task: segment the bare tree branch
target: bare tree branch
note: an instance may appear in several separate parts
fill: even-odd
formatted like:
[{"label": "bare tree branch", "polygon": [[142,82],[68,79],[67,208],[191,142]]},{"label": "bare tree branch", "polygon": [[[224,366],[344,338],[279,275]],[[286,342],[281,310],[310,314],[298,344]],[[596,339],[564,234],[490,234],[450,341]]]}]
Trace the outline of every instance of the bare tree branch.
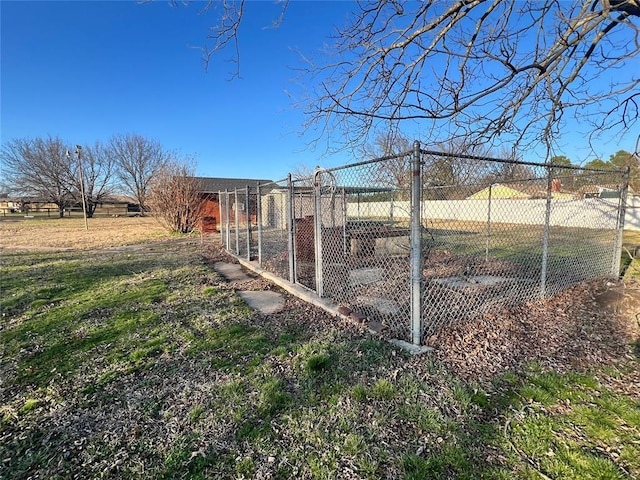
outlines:
[{"label": "bare tree branch", "polygon": [[[315,129],[321,136],[341,131],[345,146],[361,144],[379,129],[386,130],[389,123],[419,125],[422,131],[432,132],[430,140],[442,137],[473,139],[490,147],[507,143],[524,148],[544,144],[550,156],[568,119],[572,116],[591,129],[591,138],[619,133],[637,125],[640,114],[638,103],[640,76],[628,69],[640,52],[640,1],[631,0],[473,0],[412,2],[396,0],[392,1],[362,1],[355,6],[351,22],[338,30],[336,41],[323,63],[313,62],[305,73],[306,84],[316,87],[303,106],[308,116],[305,128]],[[245,7],[244,0],[219,2],[210,2],[209,6],[221,6],[223,13],[208,39],[214,43],[207,50],[207,58],[229,46],[234,48],[235,76],[239,75],[238,33]],[[284,0],[283,15],[290,2]],[[612,75],[617,69],[625,74]]]},{"label": "bare tree branch", "polygon": [[[638,31],[630,18],[640,16],[640,9],[635,2],[539,2],[495,0],[491,2],[477,0],[447,3],[432,1],[405,5],[400,15],[396,7],[383,3],[363,7],[351,24],[341,30],[341,36],[332,53],[338,59],[322,67],[327,76],[309,105],[310,123],[324,123],[329,130],[339,128],[347,133],[346,141],[358,143],[382,122],[424,121],[435,127],[447,121],[449,130],[460,137],[475,138],[489,144],[507,141],[517,143],[523,147],[542,142],[551,149],[563,124],[565,114],[572,110],[582,115],[588,107],[608,105],[609,128],[617,124],[610,119],[622,113],[621,125],[627,128],[639,120],[635,99],[640,81],[638,77],[622,78],[606,85],[597,80],[600,74],[622,66],[638,54]],[[618,37],[612,35],[616,29],[623,29]]]},{"label": "bare tree branch", "polygon": [[171,157],[157,141],[148,139],[137,134],[128,134],[113,136],[109,143],[110,154],[117,167],[117,176],[123,188],[134,197],[140,206],[141,212],[145,212],[147,208],[147,197],[149,193],[150,184],[154,176],[158,173]]},{"label": "bare tree branch", "polygon": [[[220,1],[209,0],[200,10],[200,15],[212,9],[221,11],[217,24],[209,28],[209,32],[205,46],[201,49],[206,70],[214,56],[230,48],[233,53],[228,62],[232,63],[233,67],[231,74],[231,79],[238,78],[241,76],[240,69],[240,61],[239,32],[245,11],[245,0],[218,0]],[[284,21],[289,4],[289,0],[278,0],[273,3],[281,3],[281,10],[279,16],[271,22],[270,28],[277,28]]]},{"label": "bare tree branch", "polygon": [[76,179],[74,175],[75,170],[71,160],[66,154],[67,148],[63,141],[57,137],[47,137],[49,138],[15,139],[3,144],[0,155],[3,171],[14,191],[18,194],[53,203],[57,205],[60,218],[64,213],[64,209],[77,201]]}]

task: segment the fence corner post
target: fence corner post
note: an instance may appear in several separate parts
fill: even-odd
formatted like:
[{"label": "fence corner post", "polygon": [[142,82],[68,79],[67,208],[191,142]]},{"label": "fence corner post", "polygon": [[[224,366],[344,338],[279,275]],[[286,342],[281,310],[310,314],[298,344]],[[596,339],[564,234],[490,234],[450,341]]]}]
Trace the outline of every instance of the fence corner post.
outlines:
[{"label": "fence corner post", "polygon": [[238,187],[234,191],[234,206],[235,228],[235,255],[240,256],[240,238],[239,234],[240,228],[239,205]]},{"label": "fence corner post", "polygon": [[289,279],[291,283],[297,283],[295,267],[295,238],[294,193],[294,187],[291,173],[289,173],[287,178],[288,194],[286,217],[287,222],[288,242],[289,275]]},{"label": "fence corner post", "polygon": [[413,149],[411,163],[412,173],[411,196],[410,254],[411,286],[411,340],[414,345],[420,345],[422,334],[422,274],[423,264],[422,241],[421,204],[421,162],[420,143],[416,140],[413,145]]},{"label": "fence corner post", "polygon": [[553,176],[551,167],[547,166],[547,185],[546,196],[545,219],[542,243],[541,273],[540,276],[540,298],[544,299],[547,295],[548,260],[549,254],[550,231],[552,200],[552,186]]},{"label": "fence corner post", "polygon": [[258,237],[257,244],[257,258],[258,264],[262,269],[262,244],[263,240],[262,235],[262,202],[260,182],[257,182],[256,189],[256,211],[257,233]]},{"label": "fence corner post", "polygon": [[251,206],[250,197],[250,187],[251,186],[247,185],[245,195],[245,204],[244,206],[246,222],[246,241],[247,253],[246,257],[249,262],[251,261],[251,237],[252,231],[251,227],[251,223],[250,204]]},{"label": "fence corner post", "polygon": [[623,242],[624,226],[626,215],[626,211],[628,194],[630,171],[630,167],[627,166],[622,176],[622,182],[620,190],[620,195],[618,207],[618,215],[616,229],[616,242],[614,250],[614,255],[612,267],[612,277],[617,278],[620,276],[621,259]]},{"label": "fence corner post", "polygon": [[315,268],[316,292],[318,296],[322,298],[324,294],[323,283],[323,260],[322,237],[322,184],[323,170],[318,166],[314,172],[314,222]]},{"label": "fence corner post", "polygon": [[219,218],[219,222],[218,222],[220,230],[220,240],[224,247],[225,241],[225,237],[223,229],[224,227],[225,229],[223,208],[222,197],[222,191],[218,191],[218,196]]},{"label": "fence corner post", "polygon": [[231,251],[231,236],[230,213],[230,199],[229,190],[225,188],[225,214],[226,226],[225,230],[226,244],[226,250]]}]

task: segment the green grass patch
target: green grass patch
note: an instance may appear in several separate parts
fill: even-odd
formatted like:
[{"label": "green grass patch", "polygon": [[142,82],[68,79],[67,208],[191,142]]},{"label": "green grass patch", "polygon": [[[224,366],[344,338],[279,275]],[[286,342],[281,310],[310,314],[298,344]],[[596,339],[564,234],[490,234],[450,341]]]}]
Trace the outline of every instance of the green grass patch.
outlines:
[{"label": "green grass patch", "polygon": [[431,478],[435,479],[624,478],[640,478],[640,400],[606,384],[606,377],[622,384],[638,363],[610,369],[594,365],[594,372],[552,373],[535,365],[503,375],[492,384],[474,384],[452,374],[432,356],[413,357],[377,337],[360,337],[338,325],[321,331],[304,321],[305,311],[284,312],[272,318],[254,315],[228,285],[221,282],[194,247],[162,251],[109,254],[75,253],[8,255],[3,261],[0,343],[2,386],[0,393],[0,475],[9,478],[235,478]]},{"label": "green grass patch", "polygon": [[370,395],[373,398],[381,400],[388,400],[394,398],[396,394],[396,388],[389,380],[385,379],[379,379],[372,385]]},{"label": "green grass patch", "polygon": [[511,409],[518,409],[508,420],[505,426],[505,439],[511,452],[514,465],[521,464],[523,476],[543,474],[551,478],[582,478],[586,479],[607,478],[616,479],[633,478],[640,473],[640,445],[637,440],[640,429],[640,400],[610,391],[602,385],[593,376],[542,372],[532,374],[519,388],[518,396],[520,400],[510,401]]},{"label": "green grass patch", "polygon": [[[12,320],[0,333],[7,354],[18,359],[18,381],[42,386],[58,375],[72,375],[90,360],[122,370],[140,365],[151,358],[182,349],[187,339],[193,350],[208,348],[208,339],[194,333],[193,323],[197,319],[189,318],[193,307],[204,304],[205,299],[175,294],[187,290],[200,291],[199,278],[208,275],[202,265],[192,265],[187,268],[178,259],[169,257],[164,262],[154,263],[154,258],[147,254],[116,255],[112,257],[87,254],[66,253],[11,256],[5,260],[6,275],[2,278],[2,306],[5,321]],[[227,314],[218,314],[222,318],[243,311],[230,306]],[[230,336],[235,337],[242,334],[236,327],[230,327]]]}]

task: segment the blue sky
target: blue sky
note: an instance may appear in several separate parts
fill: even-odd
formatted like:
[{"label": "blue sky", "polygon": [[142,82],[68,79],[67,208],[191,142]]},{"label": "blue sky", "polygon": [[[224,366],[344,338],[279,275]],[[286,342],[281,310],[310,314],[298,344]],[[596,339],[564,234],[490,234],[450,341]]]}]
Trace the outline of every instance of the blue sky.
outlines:
[{"label": "blue sky", "polygon": [[342,19],[348,2],[296,2],[290,10],[291,16],[277,29],[267,28],[279,15],[280,7],[271,1],[252,2],[245,18],[247,34],[241,37],[241,79],[229,80],[234,65],[224,62],[228,55],[215,58],[206,72],[199,47],[203,45],[215,15],[198,15],[197,3],[178,9],[161,0],[150,4],[137,4],[133,2],[2,2],[1,136],[3,142],[12,138],[57,135],[72,144],[105,141],[113,134],[135,132],[158,140],[167,148],[195,157],[201,175],[280,179],[298,165],[337,164],[350,159],[321,159],[322,151],[309,151],[306,140],[299,136],[303,119],[301,113],[293,110],[287,93],[296,74],[290,67],[300,61],[295,49],[313,50],[321,48],[333,18]]},{"label": "blue sky", "polygon": [[[217,57],[205,72],[199,47],[203,45],[210,25],[215,22],[215,14],[198,15],[198,2],[179,9],[160,0],[144,4],[127,1],[26,2],[4,1],[0,3],[1,27],[1,140],[49,135],[62,137],[72,145],[105,141],[114,134],[135,132],[160,141],[165,148],[196,157],[199,175],[211,176],[280,179],[299,165],[333,166],[357,160],[346,154],[323,158],[324,149],[313,150],[308,147],[310,138],[301,137],[303,113],[294,109],[287,91],[294,89],[295,67],[300,61],[296,49],[311,55],[321,49],[333,25],[341,25],[352,3],[348,1],[293,1],[280,28],[266,28],[279,15],[280,7],[271,0],[249,2],[240,39],[241,78],[228,81],[234,66],[224,62],[225,56]],[[634,150],[635,136],[603,146],[601,152],[604,159],[619,149]],[[567,151],[566,155],[575,161],[582,160],[579,153]]]}]

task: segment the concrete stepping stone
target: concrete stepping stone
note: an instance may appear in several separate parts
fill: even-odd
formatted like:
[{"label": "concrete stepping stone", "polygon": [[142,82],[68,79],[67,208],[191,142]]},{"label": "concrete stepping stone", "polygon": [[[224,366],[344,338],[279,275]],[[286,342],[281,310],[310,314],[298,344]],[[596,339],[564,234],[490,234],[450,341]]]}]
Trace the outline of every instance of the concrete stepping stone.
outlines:
[{"label": "concrete stepping stone", "polygon": [[239,291],[238,293],[250,307],[264,314],[271,314],[279,312],[284,308],[284,299],[282,295],[278,293],[269,291]]},{"label": "concrete stepping stone", "polygon": [[253,279],[243,271],[241,265],[237,264],[230,263],[224,262],[217,262],[212,266],[216,271],[225,277],[228,281],[237,282],[247,282]]},{"label": "concrete stepping stone", "polygon": [[[259,311],[264,314],[270,314],[280,312],[284,307],[284,298],[280,293],[269,291],[239,291],[237,292],[252,309]],[[245,283],[254,279],[246,274],[241,265],[224,262],[216,262],[213,266],[216,271],[225,277],[226,280],[238,283]]]}]

